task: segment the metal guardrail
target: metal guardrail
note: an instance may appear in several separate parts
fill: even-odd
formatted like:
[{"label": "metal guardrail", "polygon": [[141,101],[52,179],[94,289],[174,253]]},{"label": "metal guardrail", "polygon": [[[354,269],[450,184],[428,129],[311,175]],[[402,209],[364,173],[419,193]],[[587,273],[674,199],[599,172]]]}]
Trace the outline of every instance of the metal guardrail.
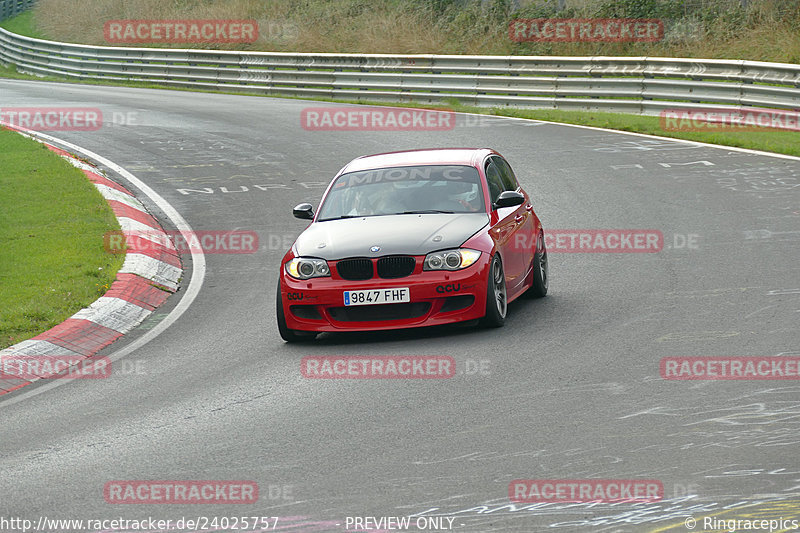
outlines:
[{"label": "metal guardrail", "polygon": [[0,0],[0,21],[17,15],[33,7],[36,1],[37,0]]},{"label": "metal guardrail", "polygon": [[48,41],[25,37],[0,29],[0,63],[15,65],[20,72],[80,79],[141,81],[167,86],[256,93],[265,95],[328,98],[389,103],[406,102],[446,105],[454,99],[465,105],[604,111],[653,115],[667,108],[685,109],[711,107],[734,110],[745,106],[781,109],[800,109],[800,65],[748,61],[639,57],[470,56],[249,52],[92,46]]}]

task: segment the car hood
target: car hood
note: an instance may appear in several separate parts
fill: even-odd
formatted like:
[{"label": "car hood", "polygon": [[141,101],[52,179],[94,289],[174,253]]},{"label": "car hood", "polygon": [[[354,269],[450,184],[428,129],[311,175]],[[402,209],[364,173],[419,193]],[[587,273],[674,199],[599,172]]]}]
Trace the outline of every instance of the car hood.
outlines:
[{"label": "car hood", "polygon": [[[388,255],[422,255],[441,249],[458,247],[489,223],[489,216],[483,212],[473,214],[415,214],[376,216],[315,222],[308,227],[298,238],[295,243],[296,255],[317,257],[328,260],[335,260],[350,257],[378,257]],[[369,249],[380,246],[380,250],[373,252]]]}]

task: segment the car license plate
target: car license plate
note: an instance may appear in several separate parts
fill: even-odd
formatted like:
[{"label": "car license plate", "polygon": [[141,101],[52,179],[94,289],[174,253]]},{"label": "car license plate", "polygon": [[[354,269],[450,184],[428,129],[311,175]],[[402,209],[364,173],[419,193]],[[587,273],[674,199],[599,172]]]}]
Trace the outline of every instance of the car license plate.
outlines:
[{"label": "car license plate", "polygon": [[369,290],[360,290],[344,291],[344,306],[366,305],[394,303],[410,302],[410,292],[408,287],[403,288],[393,288]]}]

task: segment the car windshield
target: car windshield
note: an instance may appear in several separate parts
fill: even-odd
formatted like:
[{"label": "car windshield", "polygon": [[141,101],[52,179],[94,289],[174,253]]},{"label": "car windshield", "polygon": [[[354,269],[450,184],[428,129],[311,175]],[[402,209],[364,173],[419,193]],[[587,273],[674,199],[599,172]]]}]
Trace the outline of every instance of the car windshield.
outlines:
[{"label": "car windshield", "polygon": [[384,168],[344,174],[337,178],[320,208],[318,221],[357,217],[402,214],[433,213],[467,213],[486,212],[479,174],[475,167],[458,165],[427,165]]}]

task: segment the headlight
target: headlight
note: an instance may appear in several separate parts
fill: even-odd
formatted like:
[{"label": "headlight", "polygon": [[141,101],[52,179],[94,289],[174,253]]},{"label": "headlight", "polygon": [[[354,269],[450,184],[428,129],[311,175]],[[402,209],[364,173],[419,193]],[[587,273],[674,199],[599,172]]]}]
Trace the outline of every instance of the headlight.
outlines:
[{"label": "headlight", "polygon": [[327,262],[321,259],[312,258],[296,257],[287,262],[285,266],[285,270],[291,277],[303,280],[318,277],[326,277],[330,276],[330,271]]},{"label": "headlight", "polygon": [[428,254],[425,259],[424,264],[424,270],[459,270],[467,267],[475,263],[482,253],[471,249],[454,249],[435,252]]}]

